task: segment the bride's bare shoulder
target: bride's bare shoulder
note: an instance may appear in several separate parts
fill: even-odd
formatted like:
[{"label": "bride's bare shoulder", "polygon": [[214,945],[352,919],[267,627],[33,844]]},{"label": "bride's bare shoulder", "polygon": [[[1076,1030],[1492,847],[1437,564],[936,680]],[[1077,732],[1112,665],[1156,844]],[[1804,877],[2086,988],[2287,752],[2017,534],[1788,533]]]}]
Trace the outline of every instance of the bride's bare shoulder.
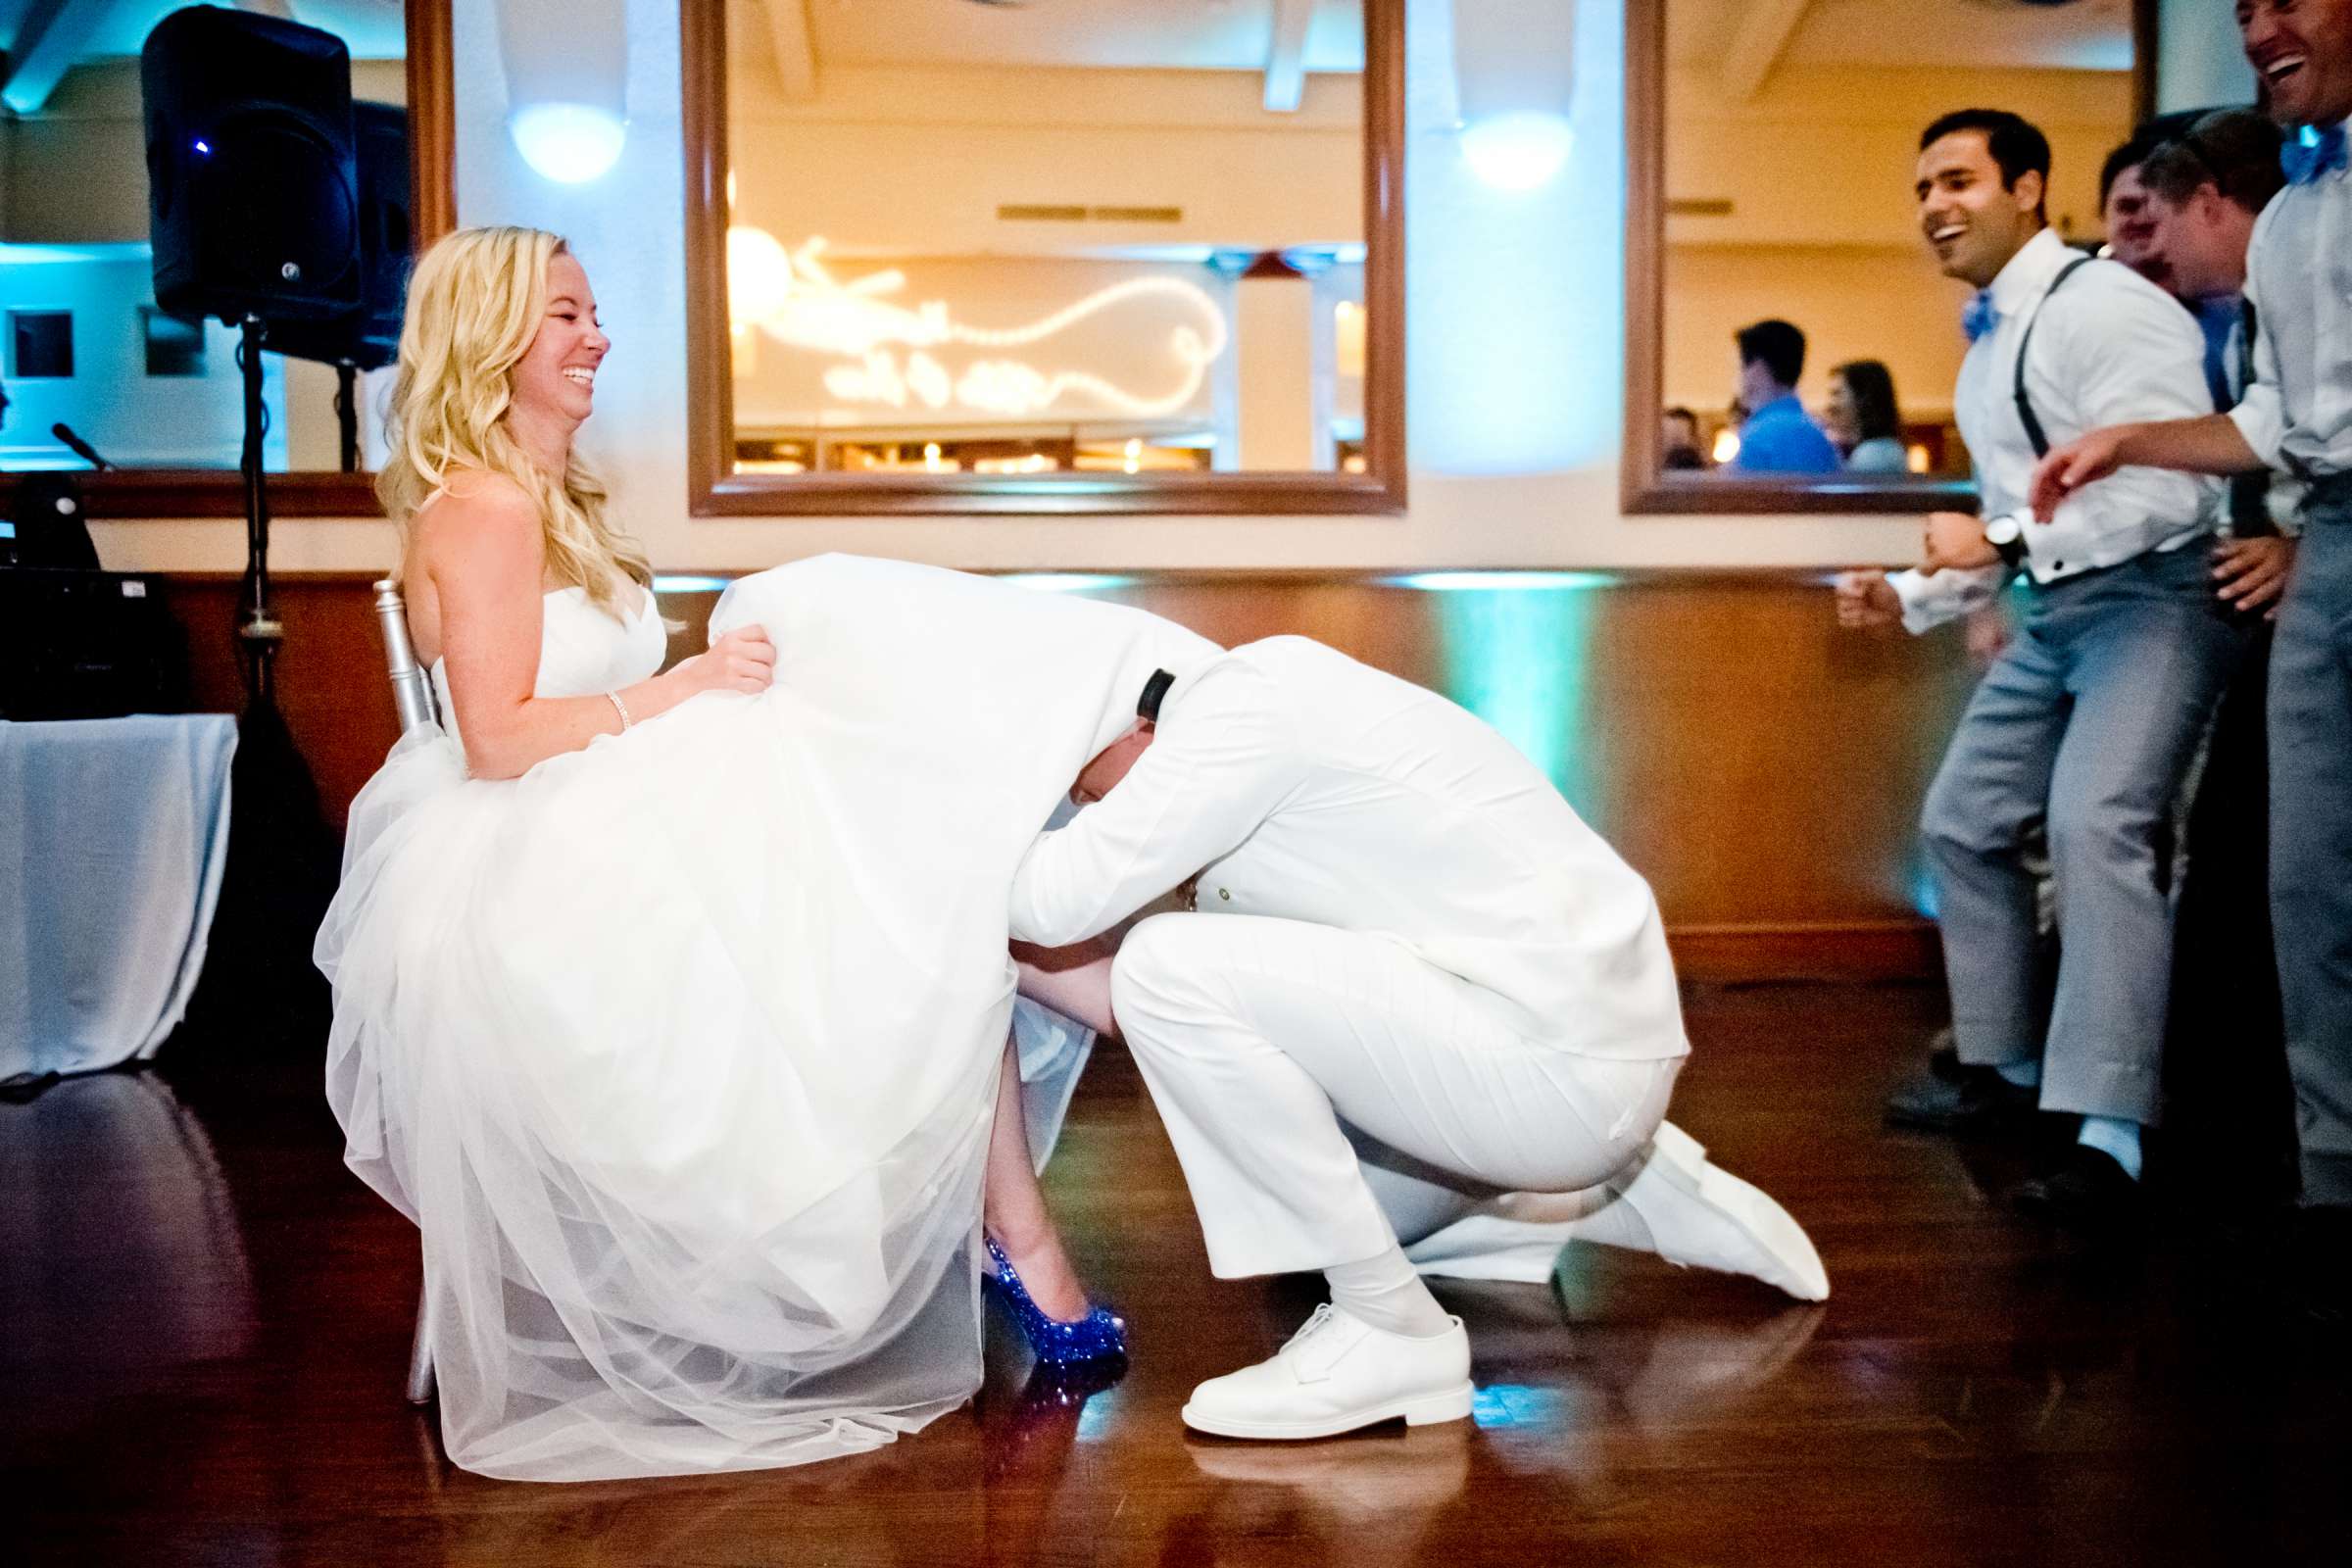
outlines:
[{"label": "bride's bare shoulder", "polygon": [[432,572],[444,568],[499,563],[520,564],[515,558],[528,557],[534,564],[542,547],[537,505],[520,484],[504,475],[481,470],[455,470],[435,495],[415,515],[411,527],[411,565]]}]

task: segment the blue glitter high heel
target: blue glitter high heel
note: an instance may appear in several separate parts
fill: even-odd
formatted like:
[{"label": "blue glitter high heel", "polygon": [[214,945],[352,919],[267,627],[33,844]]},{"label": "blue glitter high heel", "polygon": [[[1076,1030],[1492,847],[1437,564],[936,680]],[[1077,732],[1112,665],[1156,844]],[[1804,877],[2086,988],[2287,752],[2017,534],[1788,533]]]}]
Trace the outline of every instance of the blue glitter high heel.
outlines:
[{"label": "blue glitter high heel", "polygon": [[982,1237],[994,1272],[988,1277],[1040,1363],[1057,1365],[1125,1359],[1126,1338],[1124,1320],[1104,1306],[1095,1304],[1084,1318],[1069,1323],[1050,1316],[1034,1301],[1010,1261],[993,1237]]}]

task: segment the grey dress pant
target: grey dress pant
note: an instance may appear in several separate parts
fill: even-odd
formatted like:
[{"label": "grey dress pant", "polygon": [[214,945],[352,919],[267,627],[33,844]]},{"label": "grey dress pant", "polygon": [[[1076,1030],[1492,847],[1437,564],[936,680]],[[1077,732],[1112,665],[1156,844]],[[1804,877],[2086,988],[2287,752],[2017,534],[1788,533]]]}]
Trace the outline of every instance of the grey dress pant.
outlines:
[{"label": "grey dress pant", "polygon": [[[1936,895],[1957,1050],[1964,1062],[1992,1066],[2041,1059],[2043,1109],[2156,1122],[2173,950],[2172,865],[2165,845],[2172,809],[2245,634],[2216,599],[2204,541],[2032,588],[2019,633],[1986,673],[1965,712],[1926,802],[1922,834]],[[2035,879],[2025,858],[2037,825],[2045,832],[2055,886],[2060,957],[2044,1032],[2038,991]]]},{"label": "grey dress pant", "polygon": [[2320,480],[2304,504],[2305,531],[2274,640],[2269,697],[2271,778],[2271,897],[2289,1068],[2295,1085],[2302,1191],[2306,1203],[2352,1204],[2352,475]]}]

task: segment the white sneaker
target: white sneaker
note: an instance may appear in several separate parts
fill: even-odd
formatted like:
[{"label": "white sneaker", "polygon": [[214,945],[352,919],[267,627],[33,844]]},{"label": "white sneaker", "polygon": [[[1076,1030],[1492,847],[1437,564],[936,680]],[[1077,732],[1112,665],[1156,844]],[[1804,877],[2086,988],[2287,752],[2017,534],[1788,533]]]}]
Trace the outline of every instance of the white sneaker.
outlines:
[{"label": "white sneaker", "polygon": [[1218,1436],[1266,1440],[1305,1440],[1332,1436],[1400,1417],[1410,1426],[1461,1420],[1471,1414],[1473,1399],[1467,1334],[1457,1317],[1444,1334],[1418,1340],[1377,1329],[1328,1302],[1270,1359],[1199,1385],[1181,1414],[1186,1426]]}]

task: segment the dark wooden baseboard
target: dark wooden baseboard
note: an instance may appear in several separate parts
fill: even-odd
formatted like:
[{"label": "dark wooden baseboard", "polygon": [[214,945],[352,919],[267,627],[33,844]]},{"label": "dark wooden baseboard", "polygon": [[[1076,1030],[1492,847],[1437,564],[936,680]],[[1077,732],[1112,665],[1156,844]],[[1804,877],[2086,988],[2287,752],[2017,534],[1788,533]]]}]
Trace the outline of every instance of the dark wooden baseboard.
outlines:
[{"label": "dark wooden baseboard", "polygon": [[1669,926],[1667,936],[1679,974],[1686,980],[1736,982],[1768,979],[1881,980],[1935,979],[1943,972],[1936,925],[1923,918],[1915,920]]}]

